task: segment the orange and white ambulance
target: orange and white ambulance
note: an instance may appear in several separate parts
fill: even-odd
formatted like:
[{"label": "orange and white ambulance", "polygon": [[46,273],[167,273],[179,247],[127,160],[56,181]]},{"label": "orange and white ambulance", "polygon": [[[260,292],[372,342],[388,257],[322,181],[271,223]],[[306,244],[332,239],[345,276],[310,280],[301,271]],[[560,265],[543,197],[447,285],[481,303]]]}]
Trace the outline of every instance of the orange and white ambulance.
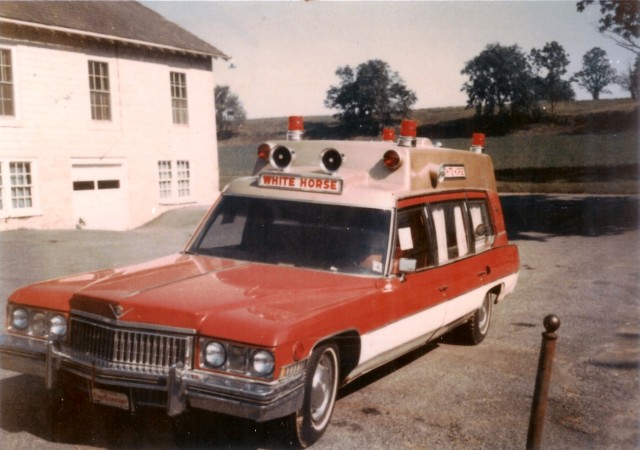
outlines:
[{"label": "orange and white ambulance", "polygon": [[295,440],[303,447],[313,444],[328,427],[339,387],[374,369],[451,331],[468,344],[479,344],[488,333],[492,307],[515,289],[519,271],[518,249],[508,241],[490,157],[482,152],[484,136],[476,135],[470,150],[444,149],[416,135],[416,122],[403,121],[398,139],[386,133],[382,141],[302,141],[303,119],[292,116],[287,139],[260,144],[254,174],[229,183],[182,252],[144,264],[65,277],[18,289],[8,300],[7,331],[0,338],[1,367],[43,377],[47,387],[60,396],[77,397],[129,411],[152,406],[164,408],[171,417],[195,408],[261,421],[287,417]]}]

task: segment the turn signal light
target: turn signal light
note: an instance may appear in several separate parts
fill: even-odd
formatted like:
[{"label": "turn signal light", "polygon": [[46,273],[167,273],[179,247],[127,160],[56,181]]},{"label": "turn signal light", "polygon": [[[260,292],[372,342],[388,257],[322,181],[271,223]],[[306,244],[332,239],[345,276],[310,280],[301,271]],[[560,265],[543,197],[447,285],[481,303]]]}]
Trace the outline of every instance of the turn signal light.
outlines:
[{"label": "turn signal light", "polygon": [[383,158],[383,162],[386,167],[391,170],[395,170],[400,167],[402,161],[400,155],[394,150],[389,150],[384,153]]}]

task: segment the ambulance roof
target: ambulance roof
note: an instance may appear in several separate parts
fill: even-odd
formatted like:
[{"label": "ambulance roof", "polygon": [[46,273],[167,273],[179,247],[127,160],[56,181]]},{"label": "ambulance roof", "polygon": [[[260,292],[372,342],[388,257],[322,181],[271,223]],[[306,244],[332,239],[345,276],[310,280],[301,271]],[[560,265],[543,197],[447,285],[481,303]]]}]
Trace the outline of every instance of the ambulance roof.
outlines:
[{"label": "ambulance roof", "polygon": [[[416,138],[408,145],[385,141],[348,141],[306,140],[268,141],[258,148],[271,154],[268,158],[258,158],[253,176],[234,180],[225,190],[225,194],[249,196],[389,209],[394,207],[399,199],[423,194],[468,189],[495,191],[496,185],[491,158],[485,154],[437,147],[427,138]],[[342,165],[333,172],[327,171],[322,162],[322,156],[337,156]],[[395,169],[390,169],[384,164],[385,156],[390,157],[394,154],[389,152],[395,152],[401,164]],[[274,160],[274,154],[284,158],[280,160]],[[336,162],[334,157],[329,165]]]}]

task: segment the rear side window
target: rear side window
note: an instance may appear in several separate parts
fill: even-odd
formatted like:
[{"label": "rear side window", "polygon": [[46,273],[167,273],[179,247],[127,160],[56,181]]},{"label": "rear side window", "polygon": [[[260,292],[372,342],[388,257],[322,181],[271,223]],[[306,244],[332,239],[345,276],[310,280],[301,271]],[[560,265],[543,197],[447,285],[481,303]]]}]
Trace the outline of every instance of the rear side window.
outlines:
[{"label": "rear side window", "polygon": [[434,204],[430,207],[433,220],[436,240],[437,252],[437,259],[439,264],[468,255],[470,251],[468,239],[466,214],[464,202],[458,201]]},{"label": "rear side window", "polygon": [[493,243],[494,237],[493,227],[491,222],[487,202],[484,200],[470,200],[468,203],[469,213],[474,244],[474,250],[476,253],[484,250],[490,248]]}]

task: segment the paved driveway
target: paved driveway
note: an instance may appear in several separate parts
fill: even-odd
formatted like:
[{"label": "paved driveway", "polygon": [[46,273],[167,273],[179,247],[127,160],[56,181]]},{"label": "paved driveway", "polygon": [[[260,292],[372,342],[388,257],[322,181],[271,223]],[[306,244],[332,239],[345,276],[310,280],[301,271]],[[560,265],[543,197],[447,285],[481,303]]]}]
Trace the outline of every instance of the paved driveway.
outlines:
[{"label": "paved driveway", "polygon": [[[374,372],[342,390],[329,430],[313,448],[332,449],[524,448],[542,328],[541,321],[547,313],[556,313],[562,319],[542,448],[574,449],[579,448],[635,449],[640,447],[640,237],[637,197],[506,196],[502,199],[510,237],[521,248],[521,278],[515,293],[495,308],[490,335],[479,347],[464,347],[441,342],[428,346]],[[174,252],[182,247],[205,210],[190,208],[167,214],[148,226],[129,232],[55,231],[16,231],[0,233],[0,286],[3,310],[5,296],[19,285],[64,274],[136,262]],[[187,443],[174,441],[169,422],[161,413],[132,417],[108,410],[86,421],[88,433],[58,445],[46,441],[47,418],[42,407],[44,388],[39,379],[7,372],[0,373],[0,440],[4,448],[175,448]],[[195,438],[195,448],[282,448],[279,425],[259,426],[223,416],[188,417],[192,430],[205,430]]]}]

